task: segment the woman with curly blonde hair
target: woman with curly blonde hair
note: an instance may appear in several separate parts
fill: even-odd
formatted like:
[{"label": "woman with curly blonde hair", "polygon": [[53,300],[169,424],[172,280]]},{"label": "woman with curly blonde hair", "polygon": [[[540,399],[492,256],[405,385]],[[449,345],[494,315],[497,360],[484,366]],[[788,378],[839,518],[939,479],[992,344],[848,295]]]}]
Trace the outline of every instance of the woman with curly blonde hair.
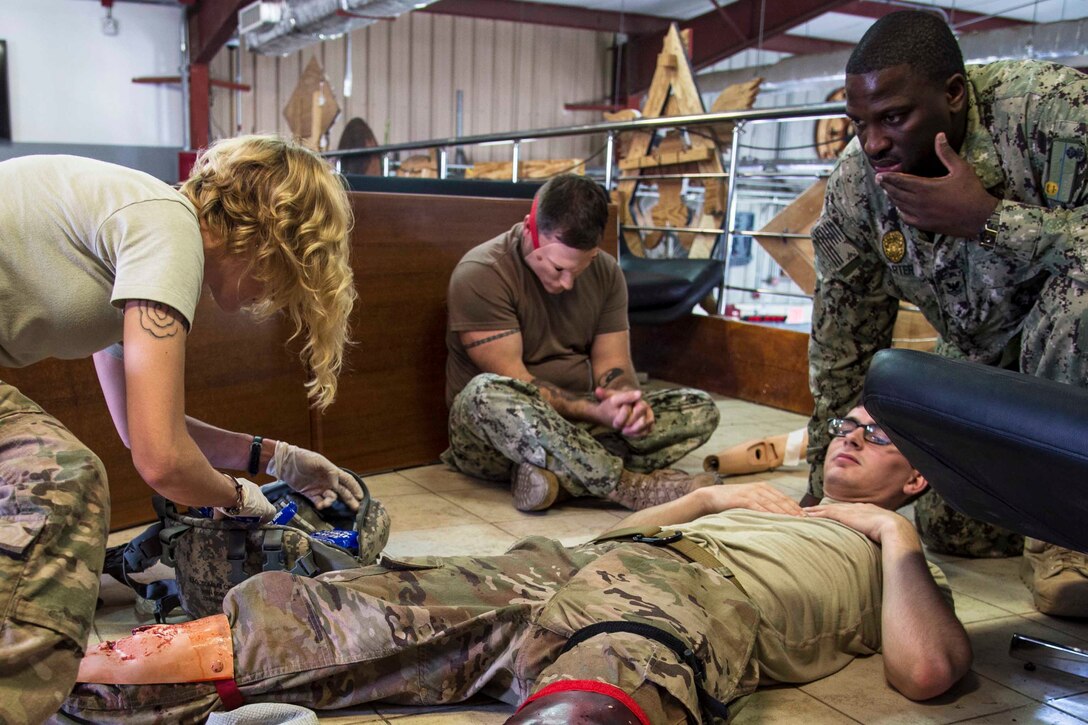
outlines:
[{"label": "woman with curly blonde hair", "polygon": [[[322,410],[334,400],[355,294],[349,258],[350,205],[341,179],[322,158],[297,144],[273,136],[248,136],[220,141],[199,154],[191,176],[177,190],[141,172],[93,160],[69,156],[30,156],[0,162],[0,366],[21,367],[48,357],[92,357],[111,415],[141,477],[156,491],[179,504],[216,507],[231,516],[269,516],[276,511],[254,483],[216,469],[273,474],[323,508],[338,499],[357,509],[362,492],[357,482],[319,454],[278,441],[221,429],[184,415],[185,344],[202,288],[207,285],[217,305],[230,313],[246,307],[262,317],[284,310],[302,341],[301,358],[313,377],[307,384],[311,402]],[[11,386],[0,381],[0,547],[9,556],[0,556],[0,601],[15,602],[0,615],[0,721],[39,722],[53,713],[71,687],[93,619],[109,521],[109,493],[101,461],[57,421]]]},{"label": "woman with curly blonde hair", "polygon": [[347,336],[348,317],[356,298],[348,256],[348,234],[351,224],[351,210],[341,183],[324,162],[301,147],[274,137],[245,137],[222,141],[199,156],[189,178],[180,190],[195,204],[202,227],[223,244],[221,253],[248,267],[246,273],[264,292],[251,306],[262,318],[284,308],[295,326],[295,333],[307,336],[301,355],[314,375],[308,386],[314,403],[323,410],[332,402]]}]

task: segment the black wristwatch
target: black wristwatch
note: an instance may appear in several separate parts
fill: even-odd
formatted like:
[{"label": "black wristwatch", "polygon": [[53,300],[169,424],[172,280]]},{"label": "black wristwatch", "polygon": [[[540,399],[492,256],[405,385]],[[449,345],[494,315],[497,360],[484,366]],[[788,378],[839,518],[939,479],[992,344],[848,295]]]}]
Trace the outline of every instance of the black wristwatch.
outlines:
[{"label": "black wristwatch", "polygon": [[253,438],[250,449],[250,454],[248,462],[247,471],[251,476],[256,476],[259,472],[260,457],[262,450],[262,445],[263,437],[256,434]]}]

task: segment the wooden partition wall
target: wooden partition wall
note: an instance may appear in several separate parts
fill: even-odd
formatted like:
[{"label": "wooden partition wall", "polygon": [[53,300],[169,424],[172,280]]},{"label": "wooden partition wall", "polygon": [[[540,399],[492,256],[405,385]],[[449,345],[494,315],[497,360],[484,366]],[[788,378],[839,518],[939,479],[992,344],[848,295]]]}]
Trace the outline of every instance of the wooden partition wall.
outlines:
[{"label": "wooden partition wall", "polygon": [[[530,200],[366,192],[351,192],[356,221],[352,236],[352,253],[359,299],[352,322],[355,345],[349,352],[337,400],[323,416],[309,410],[303,385],[306,376],[295,351],[284,348],[290,329],[279,317],[260,324],[244,315],[225,315],[206,295],[200,302],[186,352],[186,412],[217,426],[292,442],[319,450],[336,463],[365,473],[433,462],[446,446],[446,411],[444,400],[446,293],[450,271],[468,249],[508,229],[528,213]],[[151,491],[137,475],[109,417],[90,359],[74,361],[48,360],[23,369],[0,369],[0,379],[14,385],[61,421],[102,458],[109,476],[112,502],[111,528],[118,529],[152,520]],[[603,248],[615,254],[617,234],[614,208]]]},{"label": "wooden partition wall", "polygon": [[527,200],[378,193],[351,193],[356,220],[353,236],[353,263],[359,299],[353,321],[354,346],[348,354],[337,400],[321,418],[315,418],[314,445],[338,464],[364,472],[433,462],[446,446],[446,408],[444,403],[446,298],[448,280],[455,265],[470,248],[505,231],[527,214],[531,203]]},{"label": "wooden partition wall", "polygon": [[806,415],[812,414],[813,402],[808,386],[807,333],[738,321],[721,317],[690,315],[664,325],[633,326],[631,332],[633,355],[637,369],[654,377]]}]

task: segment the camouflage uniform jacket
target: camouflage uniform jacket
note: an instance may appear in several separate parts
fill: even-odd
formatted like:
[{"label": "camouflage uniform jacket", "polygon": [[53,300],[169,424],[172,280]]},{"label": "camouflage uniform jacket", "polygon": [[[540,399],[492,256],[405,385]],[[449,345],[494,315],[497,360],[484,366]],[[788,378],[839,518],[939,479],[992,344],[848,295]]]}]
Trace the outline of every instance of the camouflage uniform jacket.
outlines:
[{"label": "camouflage uniform jacket", "polygon": [[968,110],[966,135],[959,154],[971,165],[989,193],[1002,200],[995,212],[1000,218],[994,248],[983,248],[979,238],[966,239],[928,233],[905,224],[875,179],[875,175],[856,138],[843,153],[829,180],[823,213],[813,232],[817,278],[809,353],[811,389],[816,403],[810,426],[809,460],[813,472],[810,487],[816,494],[822,490],[822,465],[828,440],[826,419],[845,413],[858,398],[871,359],[877,350],[890,346],[899,299],[917,305],[950,352],[984,364],[1004,364],[1016,360],[1017,335],[1049,275],[1057,273],[1088,281],[1085,264],[1088,251],[1088,169],[1085,140],[1088,135],[1088,76],[1067,67],[1032,61],[1006,61],[968,68]]}]

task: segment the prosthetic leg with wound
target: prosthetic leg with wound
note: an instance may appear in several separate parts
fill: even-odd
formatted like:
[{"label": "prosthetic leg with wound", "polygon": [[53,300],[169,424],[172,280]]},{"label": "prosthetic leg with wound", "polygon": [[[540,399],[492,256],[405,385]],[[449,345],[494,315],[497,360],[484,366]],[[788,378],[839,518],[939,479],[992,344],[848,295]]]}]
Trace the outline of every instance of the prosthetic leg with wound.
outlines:
[{"label": "prosthetic leg with wound", "polygon": [[233,680],[234,676],[233,644],[227,616],[220,614],[180,624],[151,625],[135,628],[130,637],[103,642],[88,650],[80,665],[77,682],[105,684],[168,684]]},{"label": "prosthetic leg with wound", "polygon": [[704,458],[704,470],[714,472],[721,476],[752,474],[772,470],[781,466],[794,466],[802,461],[808,442],[807,429],[801,429],[789,433],[750,440]]}]

